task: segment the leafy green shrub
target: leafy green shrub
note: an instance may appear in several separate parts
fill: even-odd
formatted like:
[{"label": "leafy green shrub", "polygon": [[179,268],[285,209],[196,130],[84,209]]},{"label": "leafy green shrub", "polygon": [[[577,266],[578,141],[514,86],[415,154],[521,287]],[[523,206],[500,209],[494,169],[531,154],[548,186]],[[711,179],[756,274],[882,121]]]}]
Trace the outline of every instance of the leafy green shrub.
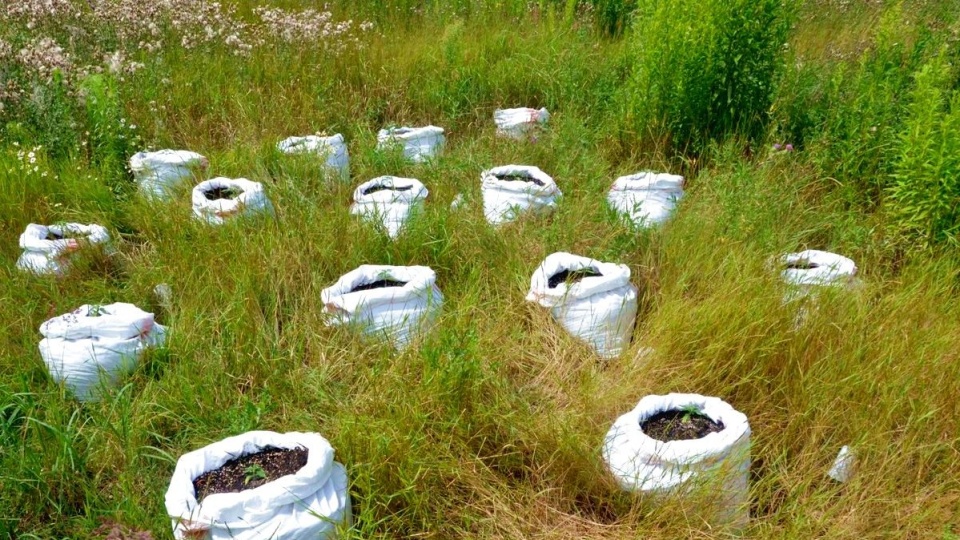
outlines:
[{"label": "leafy green shrub", "polygon": [[778,0],[675,0],[644,0],[639,4],[631,38],[634,44],[635,63],[626,103],[627,122],[637,131],[651,130],[654,137],[670,139],[675,147],[700,149],[709,139],[735,132],[751,137],[759,134],[763,128],[771,100],[774,82],[780,67],[780,52],[786,40],[788,16],[785,9]]},{"label": "leafy green shrub", "polygon": [[898,233],[927,247],[937,243],[946,242],[956,245],[960,243],[957,232],[960,228],[960,91],[951,90],[953,75],[942,53],[923,66],[916,75],[916,85],[909,95],[910,100],[902,130],[899,134],[891,185],[887,190],[886,205]]}]

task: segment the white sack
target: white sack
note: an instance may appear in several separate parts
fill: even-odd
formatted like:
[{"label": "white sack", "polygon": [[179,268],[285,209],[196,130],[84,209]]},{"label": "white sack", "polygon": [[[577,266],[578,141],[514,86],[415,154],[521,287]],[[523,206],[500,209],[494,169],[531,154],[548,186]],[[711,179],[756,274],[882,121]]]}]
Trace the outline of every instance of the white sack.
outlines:
[{"label": "white sack", "polygon": [[848,481],[852,475],[855,457],[846,444],[840,450],[827,474],[832,479],[838,482],[844,483]]},{"label": "white sack", "polygon": [[129,160],[130,169],[144,194],[160,197],[168,196],[171,189],[182,180],[192,178],[194,169],[204,170],[208,167],[208,159],[195,152],[183,150],[172,150],[167,149],[154,152],[143,151],[133,155]]},{"label": "white sack", "polygon": [[[749,503],[748,480],[750,464],[750,429],[746,416],[718,398],[691,394],[672,393],[667,395],[649,395],[643,398],[632,411],[619,417],[607,433],[602,451],[607,467],[624,490],[654,494],[680,493],[698,486],[700,482],[716,478],[722,481],[722,491],[716,514],[719,522],[740,527],[745,526],[749,520]],[[683,409],[688,406],[696,406],[702,414],[725,427],[719,432],[711,433],[699,439],[663,442],[650,437],[641,430],[641,423],[660,412]]]},{"label": "white sack", "polygon": [[428,189],[417,179],[389,176],[380,176],[358,186],[354,192],[354,202],[351,208],[351,213],[372,220],[380,222],[386,230],[391,238],[396,238],[399,234],[400,230],[412,213],[420,208],[428,195]]},{"label": "white sack", "polygon": [[64,383],[81,402],[97,401],[100,397],[101,384],[108,388],[116,385],[121,376],[134,370],[139,356],[147,347],[163,344],[166,329],[155,322],[153,314],[145,312],[130,303],[115,303],[109,305],[97,306],[85,305],[72,312],[46,321],[39,328],[44,337],[39,344],[40,353],[54,381]]},{"label": "white sack", "polygon": [[[226,219],[239,215],[253,215],[263,213],[273,214],[273,206],[263,190],[262,184],[242,178],[234,179],[219,177],[202,182],[193,188],[192,195],[193,212],[196,218],[204,220],[212,224],[223,224]],[[232,189],[240,192],[236,197],[210,200],[207,194],[217,189]]]},{"label": "white sack", "polygon": [[548,122],[550,115],[546,108],[537,109],[527,108],[512,108],[510,109],[497,109],[494,114],[494,121],[497,127],[497,136],[519,139],[523,139],[532,131]]},{"label": "white sack", "polygon": [[[267,431],[253,431],[231,437],[183,455],[179,459],[165,497],[166,510],[172,521],[174,534],[178,540],[200,537],[211,540],[314,540],[335,538],[337,525],[351,521],[351,508],[346,471],[342,465],[334,461],[334,450],[326,439],[315,433],[278,433]],[[192,481],[202,474],[219,468],[232,459],[260,451],[266,447],[289,449],[300,447],[308,449],[307,464],[294,474],[284,476],[255,488],[236,493],[221,493],[209,495],[198,503]],[[202,536],[187,536],[190,530]]]},{"label": "white sack", "polygon": [[780,258],[781,276],[783,280],[792,289],[786,293],[784,300],[786,302],[812,296],[816,288],[824,287],[849,287],[856,283],[857,267],[851,259],[830,252],[815,250],[806,250],[801,252],[787,254]]},{"label": "white sack", "polygon": [[[436,274],[432,269],[421,266],[362,265],[356,269],[342,276],[335,284],[321,292],[321,298],[324,304],[324,312],[330,316],[329,325],[356,325],[367,335],[384,335],[396,348],[402,348],[409,344],[416,336],[429,330],[440,311],[444,298],[436,283]],[[403,282],[403,286],[353,291],[358,287],[376,282],[384,279]]]},{"label": "white sack", "polygon": [[481,187],[485,217],[490,224],[497,225],[516,220],[523,212],[547,212],[556,208],[558,199],[562,194],[552,178],[537,167],[518,165],[508,165],[493,168],[481,173]]},{"label": "white sack", "polygon": [[349,178],[349,154],[344,138],[341,134],[337,134],[327,137],[315,135],[310,135],[302,137],[290,137],[278,143],[278,150],[286,154],[316,154],[324,158],[326,167],[335,172],[343,178]]},{"label": "white sack", "polygon": [[617,178],[608,194],[607,201],[612,208],[638,226],[642,227],[662,224],[670,217],[677,203],[682,197],[684,180],[682,176],[663,173],[642,172]]},{"label": "white sack", "polygon": [[[87,225],[72,223],[57,224],[46,226],[30,223],[19,238],[19,245],[23,251],[17,262],[18,269],[41,274],[61,274],[69,267],[68,255],[80,249],[85,245],[106,244],[109,240],[108,232],[104,227],[95,224]],[[52,234],[61,238],[51,240],[47,237]]]},{"label": "white sack", "polygon": [[[553,316],[571,334],[591,346],[602,358],[615,358],[629,345],[638,308],[637,289],[630,281],[630,270],[626,265],[603,262],[559,251],[548,256],[533,274],[527,300],[550,309]],[[600,276],[584,277],[579,281],[569,285],[563,281],[550,288],[550,278],[565,270],[571,272],[588,269],[600,272]]]},{"label": "white sack", "polygon": [[381,129],[378,133],[378,149],[387,149],[398,145],[402,147],[404,158],[419,163],[439,155],[445,142],[444,132],[443,128],[430,125],[425,127],[404,127]]}]

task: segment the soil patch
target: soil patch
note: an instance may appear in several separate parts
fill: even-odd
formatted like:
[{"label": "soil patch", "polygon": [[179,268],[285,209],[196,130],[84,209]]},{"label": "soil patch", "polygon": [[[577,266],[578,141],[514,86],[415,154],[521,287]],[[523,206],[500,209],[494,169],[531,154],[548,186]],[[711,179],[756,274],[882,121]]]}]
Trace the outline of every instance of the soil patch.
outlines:
[{"label": "soil patch", "polygon": [[511,174],[496,175],[496,178],[502,181],[513,181],[526,182],[533,183],[539,186],[544,186],[545,184],[540,180],[524,174],[515,173]]},{"label": "soil patch", "polygon": [[548,283],[549,288],[554,288],[561,283],[567,283],[571,285],[580,281],[586,277],[594,277],[603,276],[600,272],[592,268],[586,268],[584,269],[571,271],[569,270],[564,270],[555,274],[549,278]]},{"label": "soil patch", "polygon": [[204,192],[205,197],[209,200],[234,199],[242,194],[242,190],[230,187],[215,187]]},{"label": "soil patch", "polygon": [[258,487],[286,475],[294,474],[306,465],[309,451],[305,448],[284,449],[273,447],[267,447],[258,452],[242,456],[228,461],[220,468],[203,473],[192,482],[198,502],[208,495],[220,493],[235,493]]},{"label": "soil patch", "polygon": [[59,240],[65,238],[64,235],[59,234],[52,231],[48,231],[48,233],[45,239],[48,240]]},{"label": "soil patch", "polygon": [[412,186],[393,187],[389,186],[381,185],[376,185],[365,189],[363,192],[364,195],[368,195],[377,192],[387,190],[400,192],[412,190]]},{"label": "soil patch", "polygon": [[397,281],[389,279],[382,279],[366,284],[360,285],[352,289],[350,292],[354,292],[381,288],[394,287],[400,287],[405,286],[406,282]]},{"label": "soil patch", "polygon": [[701,438],[711,433],[719,432],[724,429],[722,422],[716,422],[702,414],[680,410],[670,410],[657,413],[639,424],[643,432],[652,438],[665,442],[677,440],[689,440]]},{"label": "soil patch", "polygon": [[808,260],[804,259],[799,259],[799,260],[786,264],[786,269],[814,269],[819,267],[819,265]]}]

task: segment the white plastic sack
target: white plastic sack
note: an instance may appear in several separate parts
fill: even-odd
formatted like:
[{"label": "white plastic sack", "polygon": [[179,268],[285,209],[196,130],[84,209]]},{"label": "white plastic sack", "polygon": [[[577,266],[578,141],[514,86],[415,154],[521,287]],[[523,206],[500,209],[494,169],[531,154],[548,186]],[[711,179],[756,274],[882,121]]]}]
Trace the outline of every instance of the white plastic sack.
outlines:
[{"label": "white plastic sack", "polygon": [[167,149],[154,152],[143,151],[133,155],[129,162],[130,168],[141,189],[145,194],[159,197],[166,197],[174,186],[182,180],[191,178],[195,169],[203,170],[207,168],[209,162],[204,156],[192,151]]},{"label": "white plastic sack", "polygon": [[508,165],[493,168],[481,173],[481,187],[483,200],[484,214],[488,222],[494,225],[506,223],[518,218],[523,212],[547,212],[556,208],[558,199],[562,194],[552,178],[537,167],[518,165]]},{"label": "white plastic sack", "polygon": [[[263,213],[273,214],[273,205],[264,192],[262,184],[242,178],[234,179],[219,177],[202,182],[193,188],[192,195],[193,212],[196,218],[204,220],[212,224],[223,224],[226,219],[240,215],[253,215]],[[236,192],[233,196],[224,194],[225,190]]]},{"label": "white plastic sack", "polygon": [[[351,508],[346,471],[342,465],[334,461],[334,450],[326,439],[315,433],[278,433],[267,431],[253,431],[231,437],[183,455],[179,458],[165,497],[166,510],[172,521],[174,534],[176,539],[202,538],[212,540],[318,540],[335,538],[337,525],[351,521]],[[307,464],[294,474],[283,476],[260,486],[237,493],[219,493],[206,496],[201,502],[197,501],[192,481],[202,474],[219,468],[232,459],[260,451],[267,447],[290,449],[301,447],[308,449]]]},{"label": "white plastic sack", "polygon": [[72,312],[46,321],[40,327],[40,332],[44,336],[39,345],[41,355],[53,379],[58,383],[63,382],[80,401],[90,402],[99,400],[101,387],[114,387],[122,375],[133,371],[140,355],[147,347],[164,343],[166,328],[154,322],[153,314],[145,312],[130,303],[115,303],[109,305],[97,306],[85,305]]},{"label": "white plastic sack", "polygon": [[362,217],[380,222],[384,227],[391,238],[396,238],[405,222],[412,213],[420,208],[428,195],[428,189],[417,179],[388,176],[380,176],[358,186],[354,192],[354,202],[351,208],[351,213]]},{"label": "white plastic sack", "polygon": [[97,224],[86,225],[74,223],[57,224],[46,226],[30,223],[20,237],[19,244],[23,251],[17,262],[17,268],[39,274],[62,274],[69,265],[68,255],[80,249],[85,245],[106,244],[109,240],[109,234],[105,228]]},{"label": "white plastic sack", "polygon": [[781,276],[783,280],[791,289],[784,297],[784,302],[805,298],[812,296],[817,288],[824,287],[849,287],[856,283],[857,267],[851,259],[830,252],[815,250],[806,250],[801,252],[786,254],[779,261],[782,269]]},{"label": "white plastic sack", "polygon": [[[626,265],[602,262],[564,252],[558,252],[548,256],[533,274],[527,300],[550,309],[553,316],[571,334],[590,345],[602,358],[612,358],[618,356],[629,345],[638,308],[637,289],[630,281],[630,269]],[[582,278],[579,282],[568,284],[557,275],[565,271],[574,272],[588,270],[601,275]]]},{"label": "white plastic sack", "polygon": [[349,178],[349,154],[344,138],[340,133],[328,137],[313,135],[301,137],[290,137],[278,143],[278,150],[287,154],[316,154],[325,158],[325,166],[338,174],[343,178]]},{"label": "white plastic sack", "polygon": [[662,224],[670,217],[677,203],[682,197],[684,180],[682,176],[663,173],[642,172],[617,178],[608,194],[607,200],[612,208],[638,226],[642,227]]},{"label": "white plastic sack", "polygon": [[838,482],[843,483],[847,482],[852,475],[855,459],[855,457],[846,444],[840,450],[827,474],[832,479]]},{"label": "white plastic sack", "polygon": [[[363,265],[341,277],[335,284],[321,292],[325,313],[330,316],[329,325],[357,325],[366,335],[384,335],[396,348],[402,348],[409,344],[416,336],[429,330],[441,309],[444,297],[436,284],[436,274],[432,269],[421,266]],[[402,283],[402,286],[391,286],[368,289],[363,288],[384,280]]]},{"label": "white plastic sack", "polygon": [[387,149],[398,145],[402,147],[404,158],[419,163],[439,155],[445,142],[444,132],[443,128],[430,125],[425,127],[404,127],[381,129],[378,133],[378,149]]},{"label": "white plastic sack", "polygon": [[[607,467],[624,490],[654,494],[681,493],[696,486],[703,481],[717,479],[723,483],[716,515],[718,522],[739,527],[747,525],[749,518],[748,478],[750,465],[750,429],[746,416],[718,398],[691,394],[672,393],[667,395],[649,395],[643,398],[632,411],[619,417],[607,433],[602,451]],[[698,439],[663,442],[650,437],[643,432],[640,424],[660,412],[682,409],[689,406],[696,406],[702,414],[723,425],[723,429]]]},{"label": "white plastic sack", "polygon": [[494,121],[497,127],[497,136],[519,139],[523,139],[532,131],[548,122],[550,115],[546,108],[537,109],[527,108],[512,108],[510,109],[499,109],[494,112]]}]

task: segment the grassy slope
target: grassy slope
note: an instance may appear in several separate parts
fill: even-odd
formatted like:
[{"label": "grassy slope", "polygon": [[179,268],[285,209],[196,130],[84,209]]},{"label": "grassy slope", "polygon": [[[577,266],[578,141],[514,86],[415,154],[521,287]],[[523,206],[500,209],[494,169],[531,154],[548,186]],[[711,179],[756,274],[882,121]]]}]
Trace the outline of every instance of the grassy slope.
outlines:
[{"label": "grassy slope", "polygon": [[[335,59],[291,46],[245,59],[174,52],[124,86],[129,117],[152,145],[193,148],[211,158],[211,175],[241,176],[265,182],[278,210],[278,221],[210,229],[192,222],[185,197],[165,207],[115,199],[96,173],[70,163],[55,164],[61,180],[10,173],[10,155],[0,169],[0,219],[3,223],[0,329],[0,437],[0,533],[87,538],[104,518],[168,536],[162,498],[176,456],[247,429],[317,430],[330,440],[351,476],[357,538],[560,538],[713,537],[689,506],[677,501],[656,508],[617,492],[599,460],[599,445],[610,423],[645,394],[685,390],[723,397],[750,417],[754,444],[752,538],[935,538],[957,522],[959,389],[957,267],[951,259],[923,258],[892,275],[865,219],[834,201],[802,155],[743,159],[732,145],[715,148],[709,167],[690,179],[689,196],[666,229],[636,234],[616,222],[602,205],[605,193],[616,174],[667,166],[667,160],[635,154],[608,130],[600,107],[617,88],[619,43],[598,42],[589,32],[552,27],[548,18],[530,17],[518,36],[509,21],[431,22],[415,30],[387,28],[362,51]],[[168,353],[147,359],[122,391],[99,405],[79,406],[50,384],[36,349],[41,321],[87,302],[126,301],[155,308],[149,292],[158,281],[172,284],[176,308],[160,318],[175,329]],[[547,253],[562,250],[629,264],[643,296],[634,346],[618,360],[604,365],[524,299],[531,272]],[[438,330],[419,347],[399,354],[321,324],[319,290],[362,263],[421,264],[435,268],[447,302]],[[353,184],[383,173],[417,177],[432,191],[425,217],[392,243],[348,216],[351,185],[327,185],[308,162],[280,159],[269,148],[280,137],[320,129],[343,132],[350,143]],[[15,273],[16,236],[25,223],[56,219],[101,222],[122,233],[121,254],[113,262],[83,261],[70,279],[54,282]],[[555,178],[566,196],[557,214],[492,231],[476,207],[452,214],[447,205],[461,191],[477,200],[480,169],[513,162],[537,164]],[[779,304],[782,292],[766,265],[771,255],[807,247],[836,250],[857,260],[865,286],[853,295],[827,295],[803,328],[793,331],[793,313]],[[448,127],[449,152],[434,166],[410,166],[373,152],[376,128],[392,121]],[[546,105],[554,113],[550,131],[535,144],[519,145],[494,138],[490,118],[496,105]],[[842,444],[853,444],[861,460],[856,478],[839,488],[823,476]],[[817,52],[820,33],[799,31],[797,49]]]}]

